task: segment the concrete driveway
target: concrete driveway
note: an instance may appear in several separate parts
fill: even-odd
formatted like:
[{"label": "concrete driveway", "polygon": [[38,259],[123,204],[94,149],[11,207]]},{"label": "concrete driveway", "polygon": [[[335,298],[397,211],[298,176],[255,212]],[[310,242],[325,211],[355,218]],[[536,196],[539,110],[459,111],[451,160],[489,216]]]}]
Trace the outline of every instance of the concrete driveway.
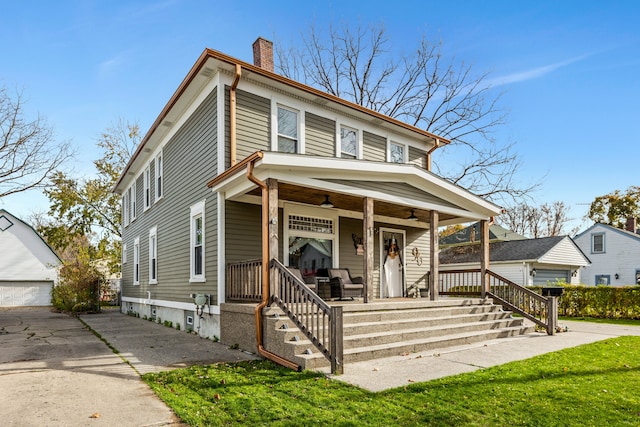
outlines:
[{"label": "concrete driveway", "polygon": [[[0,418],[2,426],[150,426],[182,425],[169,408],[142,382],[136,370],[142,373],[172,369],[189,365],[252,359],[253,356],[193,335],[112,311],[81,317],[82,321],[68,315],[50,312],[50,308],[0,308]],[[99,338],[86,327],[84,321],[122,355],[117,355]],[[122,359],[127,359],[136,369]]]}]

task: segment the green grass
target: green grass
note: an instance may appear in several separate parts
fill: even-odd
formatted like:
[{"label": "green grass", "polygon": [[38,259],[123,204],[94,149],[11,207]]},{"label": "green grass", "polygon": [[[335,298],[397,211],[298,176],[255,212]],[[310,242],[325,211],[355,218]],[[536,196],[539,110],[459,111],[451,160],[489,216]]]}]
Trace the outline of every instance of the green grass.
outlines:
[{"label": "green grass", "polygon": [[308,371],[298,373],[275,365],[267,361],[202,366],[154,374],[146,374],[143,378],[183,421],[193,426],[244,425],[346,425],[388,426],[392,425],[469,426],[639,426],[640,419],[640,337],[619,337],[474,372],[423,383],[417,383],[379,393],[372,393]]},{"label": "green grass", "polygon": [[640,326],[640,320],[636,319],[615,319],[605,318],[583,317],[576,317],[560,316],[558,320],[577,321],[583,321],[595,323],[610,324],[625,325]]}]

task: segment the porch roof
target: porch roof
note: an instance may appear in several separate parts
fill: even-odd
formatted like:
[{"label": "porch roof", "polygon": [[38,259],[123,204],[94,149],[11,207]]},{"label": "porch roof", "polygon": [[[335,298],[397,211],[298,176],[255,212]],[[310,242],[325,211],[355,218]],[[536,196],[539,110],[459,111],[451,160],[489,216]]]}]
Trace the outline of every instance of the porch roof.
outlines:
[{"label": "porch roof", "polygon": [[246,167],[249,162],[254,162],[253,175],[263,181],[270,178],[278,180],[278,191],[280,200],[318,206],[328,194],[335,208],[359,213],[363,212],[363,198],[368,197],[375,199],[374,212],[376,216],[406,220],[414,212],[421,222],[429,222],[429,210],[439,211],[439,223],[443,225],[486,219],[501,213],[501,208],[415,165],[365,161],[273,152],[257,152],[210,181],[208,185],[214,192],[225,192],[225,199],[238,200],[246,196],[260,195],[259,188],[246,178]]}]

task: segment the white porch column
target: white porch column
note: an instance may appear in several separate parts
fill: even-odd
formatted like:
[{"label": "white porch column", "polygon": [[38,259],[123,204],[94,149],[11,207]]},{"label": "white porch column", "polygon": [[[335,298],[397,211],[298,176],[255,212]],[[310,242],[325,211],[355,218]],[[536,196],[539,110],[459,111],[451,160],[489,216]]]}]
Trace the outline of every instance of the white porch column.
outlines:
[{"label": "white porch column", "polygon": [[439,238],[438,231],[439,213],[435,210],[430,211],[430,263],[429,286],[429,292],[430,300],[434,301],[438,299],[439,295],[438,293],[439,273]]},{"label": "white porch column", "polygon": [[364,302],[368,303],[373,301],[373,281],[374,259],[374,250],[375,246],[374,239],[374,200],[371,198],[365,198],[363,204],[363,240],[364,252],[363,267],[365,287]]}]

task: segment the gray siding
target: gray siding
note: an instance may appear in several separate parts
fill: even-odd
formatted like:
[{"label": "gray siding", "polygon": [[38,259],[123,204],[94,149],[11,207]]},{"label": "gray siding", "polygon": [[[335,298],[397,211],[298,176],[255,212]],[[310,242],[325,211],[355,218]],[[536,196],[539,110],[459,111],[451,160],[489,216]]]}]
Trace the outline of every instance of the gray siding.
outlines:
[{"label": "gray siding", "polygon": [[335,140],[336,128],[335,121],[306,112],[305,117],[305,122],[306,126],[305,133],[305,154],[330,157],[335,157]]},{"label": "gray siding", "polygon": [[[151,208],[143,212],[143,180],[139,178],[137,188],[139,206],[137,219],[123,230],[123,243],[127,244],[127,262],[123,269],[123,295],[129,297],[146,298],[151,291],[151,298],[187,302],[191,301],[189,294],[196,292],[208,293],[217,296],[217,197],[206,186],[206,182],[217,175],[217,151],[216,147],[217,129],[216,104],[217,93],[215,89],[203,102],[166,145],[163,150],[163,170],[164,191],[163,198],[156,202],[152,201]],[[190,273],[190,206],[202,200],[206,200],[204,217],[205,227],[205,263],[204,268],[206,283],[189,283]],[[149,229],[157,226],[158,266],[158,285],[148,285],[149,268],[148,243]],[[140,286],[132,286],[134,237],[140,237]]]},{"label": "gray siding", "polygon": [[417,148],[410,146],[408,154],[408,162],[416,165],[422,168],[426,168],[426,152]]},{"label": "gray siding", "polygon": [[[256,151],[270,151],[271,144],[270,134],[271,130],[270,123],[270,100],[248,92],[238,89],[236,99],[237,140],[236,153],[237,161],[240,161]],[[229,116],[230,90],[227,85],[225,88],[225,152],[229,154]],[[227,169],[229,166],[229,157],[227,154],[225,162]]]},{"label": "gray siding", "polygon": [[[428,288],[428,278],[427,274],[430,269],[430,234],[428,230],[413,228],[408,228],[406,231],[406,240],[405,257],[404,261],[406,278],[406,287],[408,288],[414,284],[418,284],[419,288]],[[421,266],[412,253],[414,248],[418,249],[421,259]]]},{"label": "gray siding", "polygon": [[383,162],[386,161],[386,138],[384,137],[373,134],[363,130],[363,159],[371,161],[379,161]]},{"label": "gray siding", "polygon": [[362,237],[363,229],[362,220],[342,217],[339,217],[339,256],[340,254],[339,265],[340,268],[349,268],[351,275],[355,277],[364,275],[364,257],[361,255],[356,255],[356,250],[354,246],[352,235],[354,234],[359,237]]}]

